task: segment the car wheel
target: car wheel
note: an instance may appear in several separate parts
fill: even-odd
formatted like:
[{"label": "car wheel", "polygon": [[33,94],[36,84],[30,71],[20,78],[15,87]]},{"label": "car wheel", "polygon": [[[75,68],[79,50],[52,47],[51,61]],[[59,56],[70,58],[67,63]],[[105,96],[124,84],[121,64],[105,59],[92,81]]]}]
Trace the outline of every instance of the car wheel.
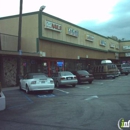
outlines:
[{"label": "car wheel", "polygon": [[29,88],[30,87],[26,86],[26,93],[29,94],[30,90],[29,92]]},{"label": "car wheel", "polygon": [[74,87],[77,85],[75,84],[71,85]]},{"label": "car wheel", "polygon": [[57,81],[56,83],[56,87],[59,87],[59,82]]},{"label": "car wheel", "polygon": [[51,94],[53,93],[53,90],[48,90],[48,93]]},{"label": "car wheel", "polygon": [[101,74],[100,79],[103,79],[103,76]]},{"label": "car wheel", "polygon": [[93,81],[89,81],[89,84],[93,83],[91,82]]},{"label": "car wheel", "polygon": [[78,84],[81,84],[81,82],[82,81],[78,80]]},{"label": "car wheel", "polygon": [[115,76],[112,78],[115,79]]},{"label": "car wheel", "polygon": [[100,78],[102,79],[106,79],[106,76],[105,75],[101,75]]}]

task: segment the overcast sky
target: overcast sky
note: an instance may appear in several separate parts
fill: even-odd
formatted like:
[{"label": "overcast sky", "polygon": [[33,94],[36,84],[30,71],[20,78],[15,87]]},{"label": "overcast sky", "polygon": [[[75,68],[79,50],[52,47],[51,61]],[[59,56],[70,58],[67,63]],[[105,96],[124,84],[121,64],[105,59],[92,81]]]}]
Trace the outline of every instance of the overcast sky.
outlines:
[{"label": "overcast sky", "polygon": [[[53,15],[67,21],[87,29],[102,35],[105,36],[116,36],[120,39],[125,38],[125,40],[130,40],[130,0],[23,0],[23,13],[38,11],[40,7],[40,6],[45,5],[46,7],[43,12],[49,13],[47,14]],[[19,14],[19,6],[20,0],[0,0],[0,17],[8,16],[12,15]]]}]

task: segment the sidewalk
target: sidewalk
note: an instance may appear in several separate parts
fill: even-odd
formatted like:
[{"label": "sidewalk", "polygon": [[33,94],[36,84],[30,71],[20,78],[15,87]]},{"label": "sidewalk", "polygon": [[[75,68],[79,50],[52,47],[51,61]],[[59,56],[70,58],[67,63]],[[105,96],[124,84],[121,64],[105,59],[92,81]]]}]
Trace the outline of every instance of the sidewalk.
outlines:
[{"label": "sidewalk", "polygon": [[3,93],[5,91],[12,90],[19,89],[19,86],[15,86],[17,87],[6,87],[2,88]]}]

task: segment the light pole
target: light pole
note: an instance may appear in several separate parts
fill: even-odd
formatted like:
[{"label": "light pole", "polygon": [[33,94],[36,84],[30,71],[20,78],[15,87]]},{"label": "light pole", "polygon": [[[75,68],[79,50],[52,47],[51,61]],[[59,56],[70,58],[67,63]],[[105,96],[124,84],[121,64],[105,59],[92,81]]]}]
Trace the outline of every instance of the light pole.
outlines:
[{"label": "light pole", "polygon": [[20,0],[20,4],[19,17],[18,31],[18,45],[17,52],[18,50],[17,64],[17,71],[16,80],[16,84],[19,85],[19,80],[20,72],[21,68],[20,70],[21,66],[20,68],[21,64],[21,52],[22,54],[21,49],[21,39],[22,25],[22,10],[23,0]]},{"label": "light pole", "polygon": [[43,6],[40,7],[39,12],[39,17],[38,15],[39,19],[38,18],[39,21],[39,39],[42,35],[42,27],[41,29],[42,25],[42,11],[47,7],[43,5]]}]

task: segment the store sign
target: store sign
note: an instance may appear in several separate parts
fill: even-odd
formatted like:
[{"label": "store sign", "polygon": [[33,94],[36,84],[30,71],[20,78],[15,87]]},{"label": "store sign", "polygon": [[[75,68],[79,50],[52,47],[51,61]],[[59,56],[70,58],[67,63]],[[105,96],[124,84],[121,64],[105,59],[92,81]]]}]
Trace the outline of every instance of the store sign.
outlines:
[{"label": "store sign", "polygon": [[66,31],[67,29],[66,34],[76,37],[78,37],[79,33],[78,30],[73,29],[71,28],[67,28]]},{"label": "store sign", "polygon": [[115,48],[115,44],[111,43],[110,46],[110,48]]},{"label": "store sign", "polygon": [[45,28],[50,29],[56,31],[61,32],[62,27],[60,26],[62,25],[49,21],[46,20],[45,23]]},{"label": "store sign", "polygon": [[119,53],[115,53],[115,58],[118,59],[119,59]]},{"label": "store sign", "polygon": [[116,49],[120,50],[119,49],[119,45],[116,45]]},{"label": "store sign", "polygon": [[126,58],[127,57],[130,57],[130,53],[125,53]]},{"label": "store sign", "polygon": [[91,41],[93,42],[94,40],[94,36],[88,35],[87,33],[86,38],[86,40]]},{"label": "store sign", "polygon": [[115,56],[119,57],[119,53],[115,53]]},{"label": "store sign", "polygon": [[123,50],[129,50],[130,48],[130,46],[123,46]]},{"label": "store sign", "polygon": [[106,46],[106,42],[102,40],[100,42],[101,47],[102,46]]}]

